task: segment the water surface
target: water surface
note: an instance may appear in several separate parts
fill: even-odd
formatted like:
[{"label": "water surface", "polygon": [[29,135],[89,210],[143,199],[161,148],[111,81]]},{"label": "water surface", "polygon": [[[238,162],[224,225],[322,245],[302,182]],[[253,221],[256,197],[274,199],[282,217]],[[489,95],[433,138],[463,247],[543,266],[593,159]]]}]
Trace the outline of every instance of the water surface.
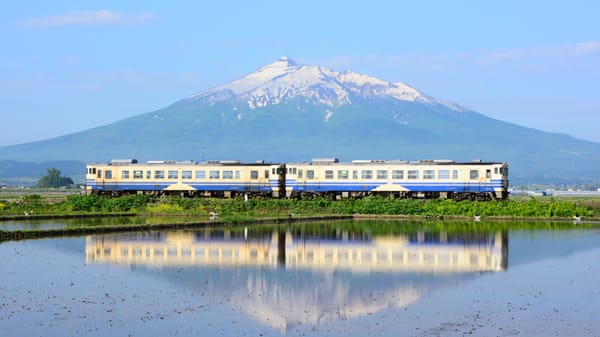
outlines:
[{"label": "water surface", "polygon": [[31,240],[0,243],[0,274],[0,323],[9,336],[141,336],[156,335],[191,336],[222,335],[272,336],[289,335],[399,336],[496,335],[501,336],[594,335],[600,328],[596,317],[600,295],[596,284],[600,277],[600,230],[592,229],[467,231],[465,225],[443,230],[417,223],[396,223],[344,222],[286,226],[127,233],[89,236],[77,238]]}]

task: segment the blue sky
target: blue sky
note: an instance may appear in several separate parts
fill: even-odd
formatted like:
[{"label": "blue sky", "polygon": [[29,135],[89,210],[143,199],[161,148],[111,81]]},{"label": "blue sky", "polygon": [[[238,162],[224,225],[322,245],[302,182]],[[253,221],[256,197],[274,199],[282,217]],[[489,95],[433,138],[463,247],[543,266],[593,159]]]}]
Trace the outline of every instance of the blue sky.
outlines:
[{"label": "blue sky", "polygon": [[191,94],[234,80],[285,55],[302,64],[325,66],[337,71],[351,70],[393,82],[402,81],[431,96],[459,103],[493,118],[546,131],[563,133],[600,143],[600,3],[596,1],[553,2],[549,1],[372,1],[355,4],[345,1],[251,1],[185,2],[148,1],[138,2],[110,1],[23,1],[6,3],[0,15],[0,40],[3,46],[0,55],[0,146],[45,139],[91,128],[164,107]]}]

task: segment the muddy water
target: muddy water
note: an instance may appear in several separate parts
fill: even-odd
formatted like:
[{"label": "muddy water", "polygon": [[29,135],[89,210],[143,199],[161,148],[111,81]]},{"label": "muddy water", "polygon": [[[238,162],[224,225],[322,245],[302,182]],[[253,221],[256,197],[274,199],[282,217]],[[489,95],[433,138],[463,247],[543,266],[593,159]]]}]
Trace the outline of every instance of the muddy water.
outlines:
[{"label": "muddy water", "polygon": [[327,224],[323,230],[320,225],[267,228],[204,229],[195,231],[147,232],[0,243],[0,325],[5,336],[298,336],[461,336],[465,335],[488,336],[595,336],[600,330],[600,321],[596,318],[600,304],[600,265],[600,230],[513,230],[477,232],[419,229],[399,230],[393,225],[379,226],[348,224]]}]

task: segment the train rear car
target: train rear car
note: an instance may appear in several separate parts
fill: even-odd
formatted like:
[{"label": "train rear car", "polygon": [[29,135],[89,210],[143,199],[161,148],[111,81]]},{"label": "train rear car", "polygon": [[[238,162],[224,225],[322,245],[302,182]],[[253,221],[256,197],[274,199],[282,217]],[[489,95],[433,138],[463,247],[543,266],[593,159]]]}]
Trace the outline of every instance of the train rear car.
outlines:
[{"label": "train rear car", "polygon": [[236,161],[210,161],[203,163],[198,163],[191,161],[174,161],[164,160],[139,163],[134,158],[124,160],[112,160],[108,163],[92,164],[87,164],[86,189],[88,194],[109,195],[136,194],[198,196],[229,197],[245,194],[271,196],[272,188],[269,178],[271,164],[262,162],[252,163],[243,163]]}]

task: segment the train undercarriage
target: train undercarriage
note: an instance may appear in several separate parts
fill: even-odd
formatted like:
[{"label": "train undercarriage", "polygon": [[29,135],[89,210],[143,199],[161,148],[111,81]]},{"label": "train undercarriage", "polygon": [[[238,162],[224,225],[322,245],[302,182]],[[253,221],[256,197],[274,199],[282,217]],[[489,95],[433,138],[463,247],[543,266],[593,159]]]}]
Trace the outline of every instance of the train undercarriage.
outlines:
[{"label": "train undercarriage", "polygon": [[197,197],[220,198],[286,198],[304,199],[325,198],[334,200],[347,199],[358,199],[370,196],[380,196],[395,199],[449,199],[457,201],[467,200],[476,201],[505,200],[508,196],[508,194],[498,196],[492,192],[437,192],[433,191],[421,192],[408,191],[354,192],[339,191],[317,192],[292,192],[285,196],[280,196],[271,192],[243,191],[229,191],[213,190],[209,191],[191,190],[180,191],[176,190],[160,190],[146,191],[124,190],[94,190],[88,194],[115,197],[127,195],[146,195],[158,197],[162,196]]}]

